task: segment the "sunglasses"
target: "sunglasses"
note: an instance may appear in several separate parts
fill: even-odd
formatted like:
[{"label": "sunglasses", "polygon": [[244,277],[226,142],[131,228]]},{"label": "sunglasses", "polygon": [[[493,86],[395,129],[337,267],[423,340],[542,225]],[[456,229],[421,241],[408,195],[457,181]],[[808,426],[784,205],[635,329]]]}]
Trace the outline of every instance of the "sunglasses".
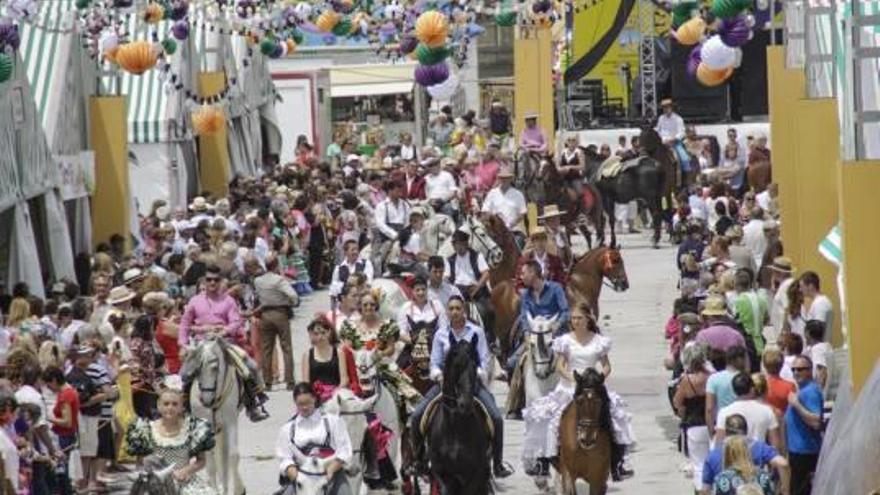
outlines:
[{"label": "sunglasses", "polygon": [[218,277],[205,277],[205,281],[208,282],[217,282],[221,279]]},{"label": "sunglasses", "polygon": [[793,367],[791,368],[792,372],[801,372],[810,370],[810,367]]}]

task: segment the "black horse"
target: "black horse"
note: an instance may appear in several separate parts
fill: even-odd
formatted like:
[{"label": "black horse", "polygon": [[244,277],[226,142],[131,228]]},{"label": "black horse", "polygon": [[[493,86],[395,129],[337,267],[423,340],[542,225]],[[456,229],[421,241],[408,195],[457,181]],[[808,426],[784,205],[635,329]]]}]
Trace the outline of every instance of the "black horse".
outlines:
[{"label": "black horse", "polygon": [[444,367],[441,400],[428,425],[427,435],[432,478],[438,484],[441,495],[487,495],[492,492],[490,462],[492,442],[486,425],[487,420],[477,404],[476,392],[479,385],[477,373],[477,336],[473,337],[470,342],[464,341],[455,342],[450,334],[450,347]]},{"label": "black horse", "polygon": [[[602,177],[600,170],[595,170],[594,178],[596,186],[601,194],[602,204],[609,221],[611,232],[611,247],[617,247],[615,228],[616,221],[614,209],[615,203],[626,203],[638,199],[644,201],[651,214],[653,226],[653,247],[658,248],[662,224],[665,213],[672,206],[672,194],[675,177],[675,166],[670,157],[668,148],[664,146],[657,132],[649,125],[644,125],[640,136],[641,154],[625,163],[622,171],[611,177]],[[597,161],[601,159],[593,153],[588,153],[588,160]],[[600,243],[604,245],[604,236],[600,236]]]}]

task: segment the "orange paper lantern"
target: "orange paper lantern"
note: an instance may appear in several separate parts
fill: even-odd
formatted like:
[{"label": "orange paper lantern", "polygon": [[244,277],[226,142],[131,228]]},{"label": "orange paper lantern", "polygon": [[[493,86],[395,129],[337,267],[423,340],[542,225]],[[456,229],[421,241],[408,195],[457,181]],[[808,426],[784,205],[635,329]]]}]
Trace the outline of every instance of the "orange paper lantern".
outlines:
[{"label": "orange paper lantern", "polygon": [[715,70],[711,69],[703,63],[701,62],[697,69],[696,76],[699,82],[705,86],[714,87],[724,83],[732,74],[735,68],[731,67],[720,70]]},{"label": "orange paper lantern", "polygon": [[325,32],[330,32],[338,23],[340,19],[340,15],[333,11],[327,10],[322,13],[315,22],[315,25],[321,30]]},{"label": "orange paper lantern", "polygon": [[675,37],[681,45],[690,46],[699,43],[706,28],[706,23],[701,17],[695,17],[681,25],[675,32]]},{"label": "orange paper lantern", "polygon": [[115,59],[116,63],[123,69],[135,75],[139,75],[154,67],[157,61],[157,53],[152,44],[146,41],[135,41],[120,46],[116,52]]},{"label": "orange paper lantern", "polygon": [[192,120],[193,126],[198,135],[211,135],[215,134],[221,130],[225,121],[225,116],[223,110],[216,106],[206,104],[201,106],[199,109],[192,113]]},{"label": "orange paper lantern", "polygon": [[449,28],[449,23],[446,16],[437,11],[429,11],[420,15],[415,26],[415,35],[422,43],[430,47],[436,48],[445,45],[447,39]]},{"label": "orange paper lantern", "polygon": [[105,50],[104,54],[104,58],[109,61],[113,63],[116,63],[116,56],[119,50],[119,46],[116,46]]},{"label": "orange paper lantern", "polygon": [[297,46],[296,42],[292,39],[287,39],[286,42],[288,55],[292,54],[296,51]]},{"label": "orange paper lantern", "polygon": [[156,24],[160,22],[164,17],[164,8],[160,4],[156,3],[151,3],[146,6],[144,12],[143,17],[145,21],[150,24]]}]

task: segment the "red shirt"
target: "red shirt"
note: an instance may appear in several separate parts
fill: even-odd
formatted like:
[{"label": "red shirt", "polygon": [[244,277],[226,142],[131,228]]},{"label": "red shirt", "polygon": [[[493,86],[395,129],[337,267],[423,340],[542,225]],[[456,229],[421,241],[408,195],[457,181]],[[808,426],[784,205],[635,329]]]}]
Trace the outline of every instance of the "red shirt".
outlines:
[{"label": "red shirt", "polygon": [[795,384],[779,377],[776,377],[766,374],[767,390],[765,397],[765,401],[775,409],[779,415],[784,414],[788,406],[788,395],[793,392],[797,392]]},{"label": "red shirt", "polygon": [[155,338],[162,350],[165,357],[165,361],[166,367],[169,373],[174,374],[178,373],[181,366],[180,355],[180,347],[177,337],[170,336],[166,335],[164,328],[165,322],[161,321],[157,324]]},{"label": "red shirt", "polygon": [[63,405],[70,405],[72,423],[70,428],[57,425],[53,425],[52,429],[57,434],[63,436],[71,436],[76,434],[78,430],[79,398],[76,389],[68,384],[64,384],[60,390],[57,397],[57,401],[53,409],[53,415],[57,418],[62,418]]}]

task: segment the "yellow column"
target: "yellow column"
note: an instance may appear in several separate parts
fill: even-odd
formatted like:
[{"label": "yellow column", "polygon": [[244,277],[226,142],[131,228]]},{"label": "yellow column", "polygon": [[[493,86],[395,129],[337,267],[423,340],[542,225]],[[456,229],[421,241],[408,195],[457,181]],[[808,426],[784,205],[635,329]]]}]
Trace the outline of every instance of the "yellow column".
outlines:
[{"label": "yellow column", "polygon": [[128,147],[126,113],[126,100],[124,96],[92,96],[89,103],[91,147],[95,154],[95,193],[92,199],[92,226],[94,243],[107,242],[112,234],[121,234],[127,241],[130,237],[130,207],[128,161]]},{"label": "yellow column", "polygon": [[[207,191],[217,196],[225,196],[228,192],[228,184],[231,179],[231,171],[226,127],[225,122],[220,131],[210,136],[199,136],[198,141],[199,173],[200,191]],[[226,86],[225,72],[203,72],[198,74],[199,94],[203,97],[209,97],[219,94]]]},{"label": "yellow column", "polygon": [[768,62],[768,92],[773,159],[773,179],[779,186],[779,201],[782,214],[782,234],[786,251],[797,265],[803,266],[803,261],[800,257],[799,204],[797,190],[797,175],[796,148],[802,141],[796,133],[794,127],[796,103],[804,97],[805,85],[804,71],[800,69],[786,69],[785,64],[785,52],[783,46],[772,46],[767,48]]},{"label": "yellow column", "polygon": [[523,116],[529,112],[539,112],[539,124],[543,129],[552,147],[555,142],[554,110],[554,87],[552,77],[552,36],[551,29],[517,28],[517,35],[514,42],[514,82],[515,86],[514,101],[515,124],[514,128],[517,139],[524,126]]},{"label": "yellow column", "polygon": [[880,248],[880,231],[877,227],[876,206],[877,191],[880,191],[880,161],[845,162],[839,167],[840,188],[839,204],[844,265],[844,280],[847,310],[847,323],[852,380],[857,394],[873,369],[880,354],[880,335],[877,331],[876,307],[877,303],[876,284],[880,277],[880,263],[877,258]]}]

